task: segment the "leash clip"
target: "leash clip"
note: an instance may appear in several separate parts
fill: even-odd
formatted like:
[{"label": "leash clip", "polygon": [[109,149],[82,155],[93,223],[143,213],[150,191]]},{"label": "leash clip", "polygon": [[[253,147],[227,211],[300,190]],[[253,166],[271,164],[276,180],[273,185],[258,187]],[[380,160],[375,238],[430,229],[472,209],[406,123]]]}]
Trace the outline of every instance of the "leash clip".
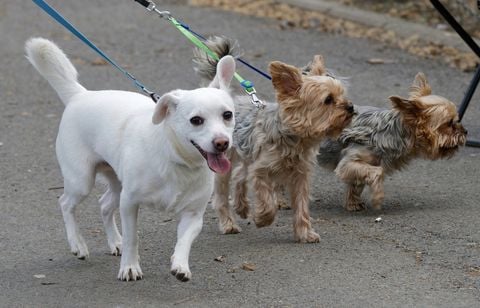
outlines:
[{"label": "leash clip", "polygon": [[266,105],[257,97],[255,88],[254,87],[252,82],[248,80],[242,80],[240,83],[243,88],[244,88],[245,92],[249,95],[251,99],[251,103],[256,107],[260,109],[263,109]]},{"label": "leash clip", "polygon": [[253,88],[252,88],[248,91],[245,92],[250,96],[251,99],[251,103],[256,107],[260,109],[264,109],[266,105],[265,104],[263,101],[258,98],[256,94],[256,90]]},{"label": "leash clip", "polygon": [[150,12],[154,12],[156,13],[161,17],[159,18],[164,18],[168,20],[170,20],[172,17],[170,12],[168,11],[161,11],[156,8],[156,4],[153,1],[149,0],[144,0],[149,4],[145,6],[146,10]]},{"label": "leash clip", "polygon": [[145,7],[147,11],[151,11],[150,12],[154,10],[156,8],[156,4],[154,2],[150,1],[148,1],[148,6]]},{"label": "leash clip", "polygon": [[168,20],[171,20],[172,18],[172,16],[170,12],[168,11],[161,11],[157,9],[154,9],[154,11],[161,17],[159,18],[164,18]]}]

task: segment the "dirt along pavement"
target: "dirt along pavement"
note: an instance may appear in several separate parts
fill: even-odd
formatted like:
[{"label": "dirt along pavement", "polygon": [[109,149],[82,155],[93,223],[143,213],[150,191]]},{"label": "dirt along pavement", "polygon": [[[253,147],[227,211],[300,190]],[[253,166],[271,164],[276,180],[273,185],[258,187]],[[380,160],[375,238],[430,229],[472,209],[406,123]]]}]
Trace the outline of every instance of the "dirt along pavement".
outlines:
[{"label": "dirt along pavement", "polygon": [[[31,36],[41,36],[54,40],[66,51],[78,69],[81,83],[89,89],[119,89],[136,91],[127,79],[109,65],[105,65],[93,51],[74,38],[30,1],[0,2],[0,207],[0,306],[75,307],[79,306],[102,307],[184,306],[189,307],[337,307],[365,306],[472,307],[480,305],[480,227],[479,196],[480,149],[464,148],[449,161],[416,161],[405,171],[386,179],[386,196],[383,210],[348,214],[343,207],[343,185],[330,174],[322,170],[316,171],[311,206],[312,223],[321,236],[319,244],[298,244],[293,241],[291,210],[281,210],[273,226],[258,229],[248,221],[241,221],[242,233],[228,236],[219,234],[213,209],[208,209],[203,230],[193,246],[190,258],[193,280],[186,283],[178,282],[169,272],[169,260],[175,240],[176,219],[151,208],[141,208],[139,228],[141,263],[145,280],[125,283],[116,280],[120,258],[109,256],[97,201],[102,189],[96,190],[78,209],[79,223],[90,249],[90,259],[78,260],[70,254],[57,201],[63,184],[54,153],[54,141],[63,106],[52,89],[34,70],[23,56],[23,43]],[[190,7],[182,1],[158,2],[162,9],[167,9],[204,35],[218,34],[236,38],[245,51],[245,58],[264,70],[272,59],[300,66],[305,65],[316,54],[324,55],[328,66],[340,75],[349,77],[349,96],[354,103],[388,106],[387,97],[394,94],[405,95],[417,71],[424,71],[434,91],[459,103],[472,75],[449,67],[444,62],[423,59],[373,41],[299,29],[280,30],[276,21],[257,18],[206,8]],[[145,84],[161,93],[176,88],[195,88],[199,82],[192,69],[192,46],[169,24],[147,13],[134,1],[92,0],[50,0],[52,4],[85,34]],[[477,92],[464,119],[471,136],[480,139],[480,100]],[[252,80],[262,98],[274,98],[270,82],[240,66],[241,75]],[[384,64],[374,65],[367,63],[370,58],[387,59]],[[253,271],[241,269],[246,261]],[[222,263],[214,259],[223,255]]]}]

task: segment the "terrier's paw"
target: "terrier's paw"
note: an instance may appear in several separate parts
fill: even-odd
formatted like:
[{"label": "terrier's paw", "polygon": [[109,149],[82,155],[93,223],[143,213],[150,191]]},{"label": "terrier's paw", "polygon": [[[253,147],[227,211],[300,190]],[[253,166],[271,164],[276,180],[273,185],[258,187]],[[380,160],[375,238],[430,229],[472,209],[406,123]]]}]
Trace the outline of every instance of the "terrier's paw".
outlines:
[{"label": "terrier's paw", "polygon": [[377,192],[372,200],[372,207],[373,209],[378,211],[382,209],[382,206],[383,200],[385,196],[382,190],[381,192]]},{"label": "terrier's paw", "polygon": [[172,265],[171,272],[171,274],[177,278],[179,280],[183,282],[186,282],[190,280],[192,275],[189,269],[181,266],[179,265]]},{"label": "terrier's paw", "polygon": [[241,228],[233,221],[231,220],[229,220],[223,223],[220,223],[219,228],[223,235],[224,234],[236,234],[241,232]]},{"label": "terrier's paw", "polygon": [[255,215],[254,220],[255,223],[258,228],[264,227],[268,226],[272,224],[275,218],[275,213],[266,213],[268,214]]},{"label": "terrier's paw", "polygon": [[298,230],[301,232],[296,232],[296,240],[301,243],[316,243],[320,242],[320,236],[314,230],[310,228],[311,229]]},{"label": "terrier's paw", "polygon": [[307,243],[316,243],[320,242],[320,238],[319,234],[318,234],[312,230],[311,229],[308,233],[306,240]]},{"label": "terrier's paw", "polygon": [[347,202],[347,204],[345,206],[346,210],[349,211],[353,212],[354,211],[362,211],[366,209],[366,206],[364,202]]},{"label": "terrier's paw", "polygon": [[118,279],[124,281],[128,281],[132,280],[133,281],[140,280],[143,278],[143,274],[141,269],[138,263],[136,264],[132,264],[124,266],[121,266],[121,267],[118,274]]},{"label": "terrier's paw", "polygon": [[242,207],[237,207],[235,210],[235,211],[242,219],[246,219],[248,218],[249,210],[248,206],[244,206]]},{"label": "terrier's paw", "polygon": [[372,203],[372,208],[377,211],[380,211],[382,208],[382,204],[381,202],[377,203],[373,202],[375,203]]},{"label": "terrier's paw", "polygon": [[277,202],[277,205],[280,210],[290,210],[291,208],[291,207],[287,201],[283,198],[279,198]]}]

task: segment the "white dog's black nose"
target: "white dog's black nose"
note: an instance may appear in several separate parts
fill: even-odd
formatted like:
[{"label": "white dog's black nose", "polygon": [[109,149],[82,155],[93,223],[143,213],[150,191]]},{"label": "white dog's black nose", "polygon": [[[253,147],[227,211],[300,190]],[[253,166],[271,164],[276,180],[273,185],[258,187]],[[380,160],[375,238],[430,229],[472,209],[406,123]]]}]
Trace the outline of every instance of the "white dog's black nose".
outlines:
[{"label": "white dog's black nose", "polygon": [[223,137],[218,137],[220,138],[215,138],[213,141],[214,147],[217,151],[222,152],[226,151],[227,150],[229,145],[229,141],[228,139]]}]

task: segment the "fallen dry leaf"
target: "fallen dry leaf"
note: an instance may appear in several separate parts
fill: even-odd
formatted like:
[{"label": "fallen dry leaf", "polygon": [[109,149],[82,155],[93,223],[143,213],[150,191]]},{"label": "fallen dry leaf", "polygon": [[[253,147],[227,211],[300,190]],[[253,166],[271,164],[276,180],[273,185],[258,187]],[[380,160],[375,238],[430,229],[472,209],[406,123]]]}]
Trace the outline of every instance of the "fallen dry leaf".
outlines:
[{"label": "fallen dry leaf", "polygon": [[214,261],[220,262],[224,262],[226,260],[226,256],[222,255],[220,256],[219,256],[215,258],[214,257]]},{"label": "fallen dry leaf", "polygon": [[423,253],[421,251],[417,251],[415,256],[416,264],[418,265],[422,263],[423,259]]},{"label": "fallen dry leaf", "polygon": [[102,58],[97,58],[92,61],[91,62],[92,65],[97,66],[107,65],[108,64],[106,60]]},{"label": "fallen dry leaf", "polygon": [[248,271],[255,271],[256,267],[256,265],[252,263],[246,262],[244,262],[241,267],[243,270]]},{"label": "fallen dry leaf", "polygon": [[78,65],[82,65],[86,64],[86,61],[84,59],[76,57],[77,58],[73,58],[72,61],[74,64]]},{"label": "fallen dry leaf", "polygon": [[468,274],[475,277],[479,277],[480,275],[480,267],[478,266],[473,266],[468,269]]},{"label": "fallen dry leaf", "polygon": [[386,64],[393,63],[393,61],[392,60],[388,60],[380,58],[372,58],[367,60],[367,63],[375,65],[378,64]]}]

